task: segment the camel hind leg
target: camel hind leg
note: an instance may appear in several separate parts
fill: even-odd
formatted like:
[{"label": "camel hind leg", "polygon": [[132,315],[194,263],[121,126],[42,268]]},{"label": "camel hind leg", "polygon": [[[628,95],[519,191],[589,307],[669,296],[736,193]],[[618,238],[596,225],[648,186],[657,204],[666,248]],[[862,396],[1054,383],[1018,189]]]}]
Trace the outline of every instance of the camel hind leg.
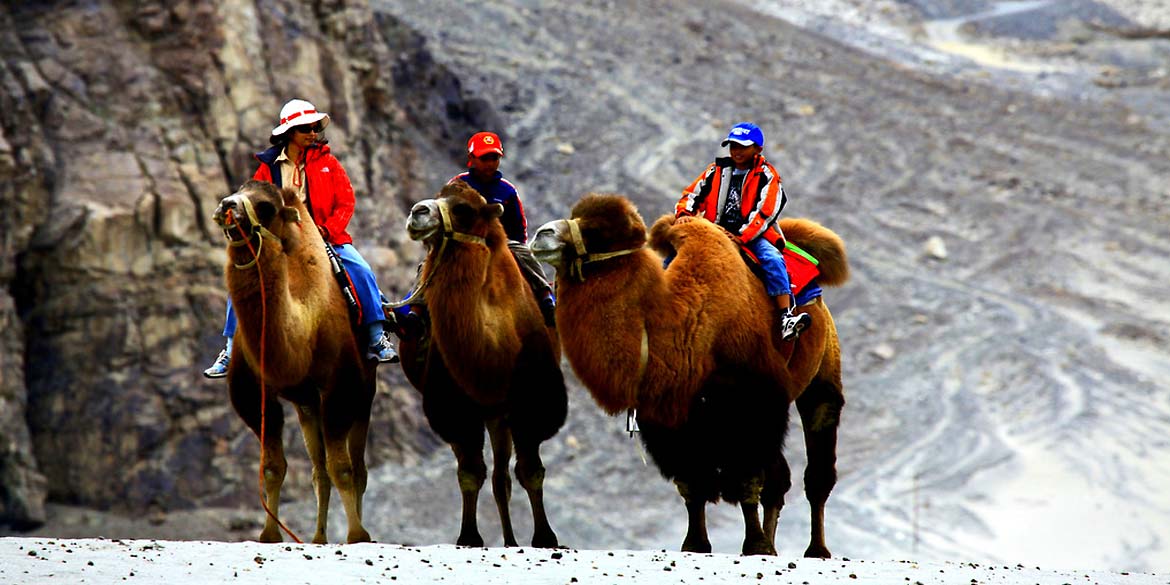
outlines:
[{"label": "camel hind leg", "polygon": [[297,412],[305,445],[312,465],[312,480],[317,502],[316,528],[312,542],[316,544],[327,544],[326,534],[329,502],[331,496],[332,486],[328,473],[326,462],[326,454],[320,421],[320,409],[315,405],[298,405]]},{"label": "camel hind leg", "polygon": [[505,546],[518,546],[514,533],[511,519],[509,506],[511,495],[512,483],[508,468],[512,457],[512,438],[510,430],[500,417],[487,421],[487,428],[493,453],[492,489],[494,498],[499,516]]},{"label": "camel hind leg", "polygon": [[364,396],[357,398],[358,406],[354,414],[354,419],[347,438],[347,445],[350,459],[354,472],[354,481],[357,516],[359,523],[363,517],[363,500],[368,480],[368,470],[365,460],[369,426],[374,396],[376,392],[376,379],[371,368],[365,377],[363,384]]},{"label": "camel hind leg", "polygon": [[261,442],[261,472],[267,513],[264,526],[258,538],[259,542],[282,542],[282,536],[279,524],[279,508],[281,488],[287,472],[287,463],[283,450],[282,437],[284,421],[282,406],[274,395],[267,396],[267,400],[262,400],[259,385],[251,371],[244,367],[243,355],[236,355],[228,377],[229,397],[234,409]]},{"label": "camel hind leg", "polygon": [[836,457],[837,431],[844,401],[839,372],[832,381],[817,378],[796,401],[802,421],[808,458],[804,479],[806,496],[809,502],[811,511],[811,528],[810,543],[805,552],[805,557],[830,558],[831,554],[825,543],[824,532],[824,508],[830,493],[835,485],[837,476],[835,465]]}]

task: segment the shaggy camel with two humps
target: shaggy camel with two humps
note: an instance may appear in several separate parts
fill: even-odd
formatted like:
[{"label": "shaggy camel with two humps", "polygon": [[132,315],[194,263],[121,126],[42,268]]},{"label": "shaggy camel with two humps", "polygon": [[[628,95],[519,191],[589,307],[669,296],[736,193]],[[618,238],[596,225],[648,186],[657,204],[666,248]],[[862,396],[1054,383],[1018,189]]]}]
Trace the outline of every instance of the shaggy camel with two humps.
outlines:
[{"label": "shaggy camel with two humps", "polygon": [[[647,247],[647,228],[634,206],[624,196],[589,194],[574,206],[570,219],[551,222],[537,229],[530,244],[536,257],[557,267],[558,323],[564,351],[575,372],[601,408],[610,415],[635,411],[642,441],[664,477],[675,482],[688,512],[688,530],[682,546],[683,551],[710,552],[704,505],[722,500],[740,504],[744,519],[744,554],[775,554],[774,537],[783,498],[792,481],[782,450],[790,403],[795,402],[802,422],[808,458],[804,479],[811,510],[811,537],[805,556],[829,558],[824,532],[824,506],[836,481],[836,439],[843,398],[839,342],[831,314],[820,297],[796,309],[811,314],[812,323],[793,344],[781,341],[777,309],[724,230],[701,218],[675,222],[673,215],[660,218],[652,228],[651,244],[660,254]],[[820,260],[819,285],[841,285],[849,275],[843,242],[832,231],[806,219],[785,219],[779,224],[788,238]],[[666,270],[662,258],[673,249],[677,256]]]}]

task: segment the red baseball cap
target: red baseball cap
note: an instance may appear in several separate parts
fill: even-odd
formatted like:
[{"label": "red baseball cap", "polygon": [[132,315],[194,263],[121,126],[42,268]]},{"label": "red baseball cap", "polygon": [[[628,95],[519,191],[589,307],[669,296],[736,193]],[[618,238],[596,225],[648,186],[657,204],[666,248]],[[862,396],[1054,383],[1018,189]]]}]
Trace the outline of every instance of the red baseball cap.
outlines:
[{"label": "red baseball cap", "polygon": [[501,140],[497,134],[490,132],[480,132],[475,134],[468,140],[467,147],[469,154],[477,158],[490,153],[495,153],[503,157],[504,153]]}]

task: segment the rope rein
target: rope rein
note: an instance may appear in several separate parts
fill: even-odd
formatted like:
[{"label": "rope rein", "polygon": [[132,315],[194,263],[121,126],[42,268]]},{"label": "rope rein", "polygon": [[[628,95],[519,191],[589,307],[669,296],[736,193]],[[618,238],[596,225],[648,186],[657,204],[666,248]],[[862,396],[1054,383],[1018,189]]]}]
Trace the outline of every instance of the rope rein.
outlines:
[{"label": "rope rein", "polygon": [[[238,269],[246,269],[255,265],[260,286],[261,306],[260,362],[260,373],[259,371],[261,402],[260,408],[261,416],[260,437],[261,447],[258,479],[261,496],[260,501],[267,515],[274,520],[283,531],[299,544],[303,542],[269,509],[264,488],[264,473],[265,459],[264,438],[266,434],[266,416],[267,394],[264,375],[265,367],[266,335],[266,313],[267,303],[262,270],[258,261],[262,250],[262,244],[265,238],[279,239],[274,234],[258,223],[253,207],[249,199],[243,198],[245,211],[253,228],[253,235],[245,234],[243,228],[235,218],[232,210],[227,210],[226,223],[235,226],[244,239],[230,242],[231,246],[247,245],[249,250],[253,255],[252,261],[244,265],[234,265]],[[261,235],[258,245],[254,249],[251,243],[251,237],[257,233]]]}]

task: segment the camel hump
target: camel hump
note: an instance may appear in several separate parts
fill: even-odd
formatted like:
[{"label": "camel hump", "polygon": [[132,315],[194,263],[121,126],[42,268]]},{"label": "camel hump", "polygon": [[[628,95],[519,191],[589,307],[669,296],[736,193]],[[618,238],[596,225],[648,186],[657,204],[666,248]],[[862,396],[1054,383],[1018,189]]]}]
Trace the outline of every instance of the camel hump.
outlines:
[{"label": "camel hump", "polygon": [[667,256],[673,249],[673,245],[669,243],[668,234],[675,221],[675,214],[664,214],[655,221],[650,230],[648,242],[649,247],[663,256]]},{"label": "camel hump", "polygon": [[844,242],[836,233],[812,220],[804,218],[780,218],[779,225],[786,239],[801,247],[819,261],[818,267],[821,272],[816,281],[823,286],[838,286],[843,284],[849,279],[849,270]]}]

